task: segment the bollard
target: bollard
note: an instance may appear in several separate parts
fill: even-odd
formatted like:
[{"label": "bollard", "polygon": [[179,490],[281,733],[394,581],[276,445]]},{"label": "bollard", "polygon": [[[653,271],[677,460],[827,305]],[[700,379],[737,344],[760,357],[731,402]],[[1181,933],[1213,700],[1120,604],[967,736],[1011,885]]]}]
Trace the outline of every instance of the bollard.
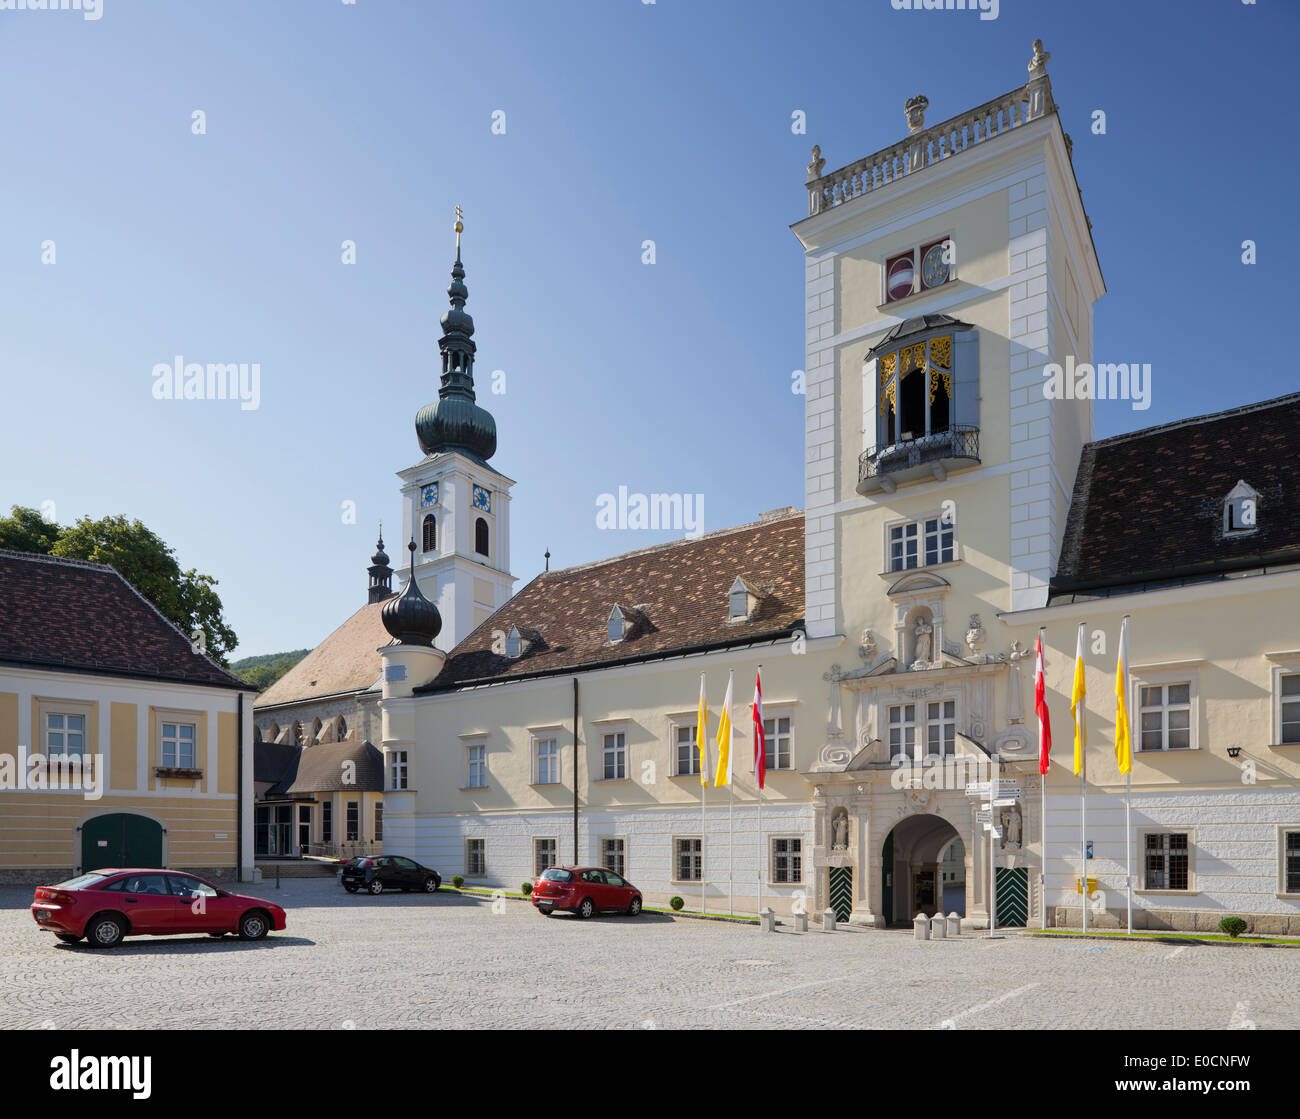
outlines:
[{"label": "bollard", "polygon": [[795,930],[802,933],[808,931],[808,917],[806,911],[801,911],[795,915]]},{"label": "bollard", "polygon": [[277,863],[276,868],[275,888],[278,890],[280,889],[280,867]]},{"label": "bollard", "polygon": [[763,930],[769,932],[775,932],[775,912],[770,906],[761,911],[761,922]]},{"label": "bollard", "polygon": [[955,938],[960,936],[960,930],[961,917],[955,912],[948,914],[946,921],[947,926],[946,933],[948,938]]},{"label": "bollard", "polygon": [[946,938],[946,929],[947,919],[942,913],[938,913],[930,919],[930,927],[931,939],[937,940]]},{"label": "bollard", "polygon": [[834,909],[828,908],[823,912],[823,932],[832,932],[836,931],[836,915]]},{"label": "bollard", "polygon": [[930,936],[930,923],[923,913],[918,913],[914,919],[914,938],[919,941],[929,940]]}]

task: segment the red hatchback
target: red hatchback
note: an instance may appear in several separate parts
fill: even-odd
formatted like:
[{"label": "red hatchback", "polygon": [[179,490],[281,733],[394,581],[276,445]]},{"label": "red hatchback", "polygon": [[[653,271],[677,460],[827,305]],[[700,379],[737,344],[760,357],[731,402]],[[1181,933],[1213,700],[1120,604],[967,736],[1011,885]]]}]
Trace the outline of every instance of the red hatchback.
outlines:
[{"label": "red hatchback", "polygon": [[231,932],[246,940],[262,939],[268,931],[286,928],[286,912],[279,906],[254,897],[230,893],[192,874],[160,869],[103,869],[86,873],[57,885],[37,887],[31,909],[38,928],[53,932],[64,943],[76,943],[85,937],[93,948],[115,947],[126,936],[206,933],[216,938]]},{"label": "red hatchback", "polygon": [[641,912],[643,903],[640,891],[618,874],[610,870],[593,867],[551,867],[536,880],[531,894],[532,902],[542,915],[549,916],[558,909],[577,913],[580,918],[590,918],[596,911],[620,912],[635,916]]}]

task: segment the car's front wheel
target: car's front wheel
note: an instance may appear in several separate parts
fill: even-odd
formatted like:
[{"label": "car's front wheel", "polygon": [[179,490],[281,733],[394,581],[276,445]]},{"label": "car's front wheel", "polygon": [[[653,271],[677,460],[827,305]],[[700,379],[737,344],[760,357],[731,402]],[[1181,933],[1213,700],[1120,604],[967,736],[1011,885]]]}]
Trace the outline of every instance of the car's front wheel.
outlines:
[{"label": "car's front wheel", "polygon": [[266,936],[269,930],[269,922],[265,913],[255,910],[244,913],[239,922],[239,937],[244,940],[258,940]]},{"label": "car's front wheel", "polygon": [[126,934],[126,925],[122,918],[111,914],[107,914],[95,918],[89,923],[87,934],[91,945],[97,948],[109,948],[114,947],[120,943]]},{"label": "car's front wheel", "polygon": [[82,938],[81,936],[69,933],[56,933],[57,939],[65,943],[71,944],[79,942]]},{"label": "car's front wheel", "polygon": [[550,917],[553,912],[553,907],[540,906],[538,907],[538,912],[545,917]]},{"label": "car's front wheel", "polygon": [[430,893],[435,892],[439,889],[440,881],[436,876],[429,876],[424,881],[424,887],[425,891]]},{"label": "car's front wheel", "polygon": [[587,919],[593,916],[595,910],[594,901],[590,898],[584,898],[578,909],[578,916],[583,919]]},{"label": "car's front wheel", "polygon": [[628,915],[636,917],[641,913],[643,904],[641,897],[637,896],[632,899],[627,911]]},{"label": "car's front wheel", "polygon": [[373,895],[378,895],[382,893],[384,888],[383,883],[380,879],[373,879],[368,886],[368,892]]},{"label": "car's front wheel", "polygon": [[358,887],[354,885],[345,885],[345,889],[348,893],[352,894],[357,893]]}]

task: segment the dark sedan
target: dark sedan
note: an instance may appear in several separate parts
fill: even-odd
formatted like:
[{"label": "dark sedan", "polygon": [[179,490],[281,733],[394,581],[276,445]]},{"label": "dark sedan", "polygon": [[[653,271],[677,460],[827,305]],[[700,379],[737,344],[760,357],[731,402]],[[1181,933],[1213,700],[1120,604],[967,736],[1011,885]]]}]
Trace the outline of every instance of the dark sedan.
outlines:
[{"label": "dark sedan", "polygon": [[418,890],[431,893],[437,891],[441,884],[441,877],[436,871],[403,856],[371,856],[354,858],[344,865],[340,878],[341,883],[347,892],[354,893],[361,889],[375,895],[381,894],[385,889]]}]

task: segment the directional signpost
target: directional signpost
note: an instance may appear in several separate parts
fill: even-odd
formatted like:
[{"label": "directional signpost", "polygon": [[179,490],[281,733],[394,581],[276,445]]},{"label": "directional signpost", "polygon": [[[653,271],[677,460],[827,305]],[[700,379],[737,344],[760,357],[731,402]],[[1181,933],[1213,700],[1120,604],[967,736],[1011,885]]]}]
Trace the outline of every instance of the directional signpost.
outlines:
[{"label": "directional signpost", "polygon": [[976,824],[989,833],[989,861],[989,938],[996,938],[996,874],[994,841],[1002,838],[1002,829],[994,824],[994,809],[1014,806],[1023,795],[1018,779],[998,778],[992,781],[968,782],[965,787],[967,797],[980,797],[981,801],[976,812]]}]

